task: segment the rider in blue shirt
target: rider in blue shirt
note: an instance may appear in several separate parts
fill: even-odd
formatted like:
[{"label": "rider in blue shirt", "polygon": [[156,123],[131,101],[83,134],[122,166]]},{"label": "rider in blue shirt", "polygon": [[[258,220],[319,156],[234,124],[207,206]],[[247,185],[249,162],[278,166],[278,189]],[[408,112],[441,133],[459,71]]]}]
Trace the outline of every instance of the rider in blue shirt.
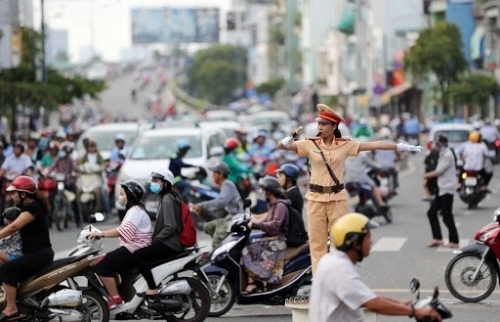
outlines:
[{"label": "rider in blue shirt", "polygon": [[110,161],[123,162],[128,154],[130,150],[130,147],[125,145],[125,135],[120,133],[116,135],[115,140],[115,144],[116,144],[115,148],[111,151],[109,157]]},{"label": "rider in blue shirt", "polygon": [[254,137],[254,142],[250,147],[247,152],[250,158],[251,157],[262,156],[271,159],[273,153],[276,147],[266,141],[267,137],[267,133],[263,130],[259,130],[257,133],[255,139]]},{"label": "rider in blue shirt", "polygon": [[193,168],[199,166],[189,164],[184,162],[183,158],[187,153],[191,147],[187,140],[180,140],[177,145],[178,149],[177,152],[172,154],[170,158],[169,170],[171,171],[174,176],[174,183],[173,187],[177,189],[181,194],[184,201],[187,201],[190,191],[191,186],[190,181],[181,174],[182,168]]}]

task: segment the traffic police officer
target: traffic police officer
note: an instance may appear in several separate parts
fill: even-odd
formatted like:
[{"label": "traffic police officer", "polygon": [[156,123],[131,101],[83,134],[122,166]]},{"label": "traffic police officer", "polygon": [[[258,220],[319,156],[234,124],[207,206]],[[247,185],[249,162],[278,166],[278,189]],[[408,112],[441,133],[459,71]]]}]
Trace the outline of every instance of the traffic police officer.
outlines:
[{"label": "traffic police officer", "polygon": [[405,144],[401,143],[397,144],[383,141],[361,142],[343,138],[338,128],[338,124],[345,121],[342,116],[326,105],[318,103],[317,107],[319,111],[317,119],[318,125],[318,132],[317,137],[296,141],[291,137],[285,137],[278,145],[280,149],[294,151],[300,156],[309,158],[311,169],[309,189],[305,197],[308,201],[307,206],[307,221],[311,254],[312,269],[314,274],[319,259],[327,252],[328,230],[336,220],[349,211],[347,201],[347,194],[344,188],[343,177],[343,168],[346,158],[350,156],[357,156],[360,151],[381,150],[414,151],[421,151],[422,147]]}]

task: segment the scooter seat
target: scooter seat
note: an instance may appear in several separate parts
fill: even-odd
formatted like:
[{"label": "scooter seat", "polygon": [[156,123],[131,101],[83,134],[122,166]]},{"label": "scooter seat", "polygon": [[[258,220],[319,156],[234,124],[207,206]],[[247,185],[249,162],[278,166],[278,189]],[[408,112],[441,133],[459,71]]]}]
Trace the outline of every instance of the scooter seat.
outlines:
[{"label": "scooter seat", "polygon": [[20,284],[24,284],[39,276],[42,276],[54,270],[69,264],[75,262],[84,256],[79,255],[79,256],[66,257],[66,258],[59,259],[54,261],[50,264],[42,269],[35,275],[30,277]]},{"label": "scooter seat", "polygon": [[309,243],[307,242],[302,245],[297,247],[288,247],[285,252],[285,263],[287,263],[293,258],[309,250]]}]

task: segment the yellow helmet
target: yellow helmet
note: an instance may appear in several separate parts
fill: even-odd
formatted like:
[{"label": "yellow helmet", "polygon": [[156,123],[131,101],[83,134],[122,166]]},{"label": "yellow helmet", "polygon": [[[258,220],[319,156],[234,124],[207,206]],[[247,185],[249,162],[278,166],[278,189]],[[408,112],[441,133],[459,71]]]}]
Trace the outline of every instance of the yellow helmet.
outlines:
[{"label": "yellow helmet", "polygon": [[480,140],[480,135],[479,131],[473,130],[475,131],[471,131],[469,135],[469,141],[473,142],[474,143],[478,143]]},{"label": "yellow helmet", "polygon": [[347,251],[352,245],[355,241],[363,237],[371,229],[378,227],[378,223],[372,221],[367,217],[359,213],[349,213],[344,215],[335,221],[331,228],[331,234],[333,235],[334,243],[336,248],[343,251]]}]

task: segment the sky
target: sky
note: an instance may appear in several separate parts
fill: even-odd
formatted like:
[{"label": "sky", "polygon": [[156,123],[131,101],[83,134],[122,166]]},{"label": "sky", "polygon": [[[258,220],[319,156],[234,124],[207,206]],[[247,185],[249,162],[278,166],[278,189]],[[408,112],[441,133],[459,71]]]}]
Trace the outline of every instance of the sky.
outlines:
[{"label": "sky", "polygon": [[[45,20],[49,29],[64,29],[68,30],[69,53],[70,61],[79,62],[81,50],[87,47],[87,53],[92,46],[101,56],[105,61],[119,61],[121,49],[131,47],[131,29],[130,12],[132,8],[153,7],[178,7],[218,7],[227,8],[232,0],[109,0],[45,0]],[[35,28],[39,29],[40,23],[40,0],[34,0],[34,20]]]}]

